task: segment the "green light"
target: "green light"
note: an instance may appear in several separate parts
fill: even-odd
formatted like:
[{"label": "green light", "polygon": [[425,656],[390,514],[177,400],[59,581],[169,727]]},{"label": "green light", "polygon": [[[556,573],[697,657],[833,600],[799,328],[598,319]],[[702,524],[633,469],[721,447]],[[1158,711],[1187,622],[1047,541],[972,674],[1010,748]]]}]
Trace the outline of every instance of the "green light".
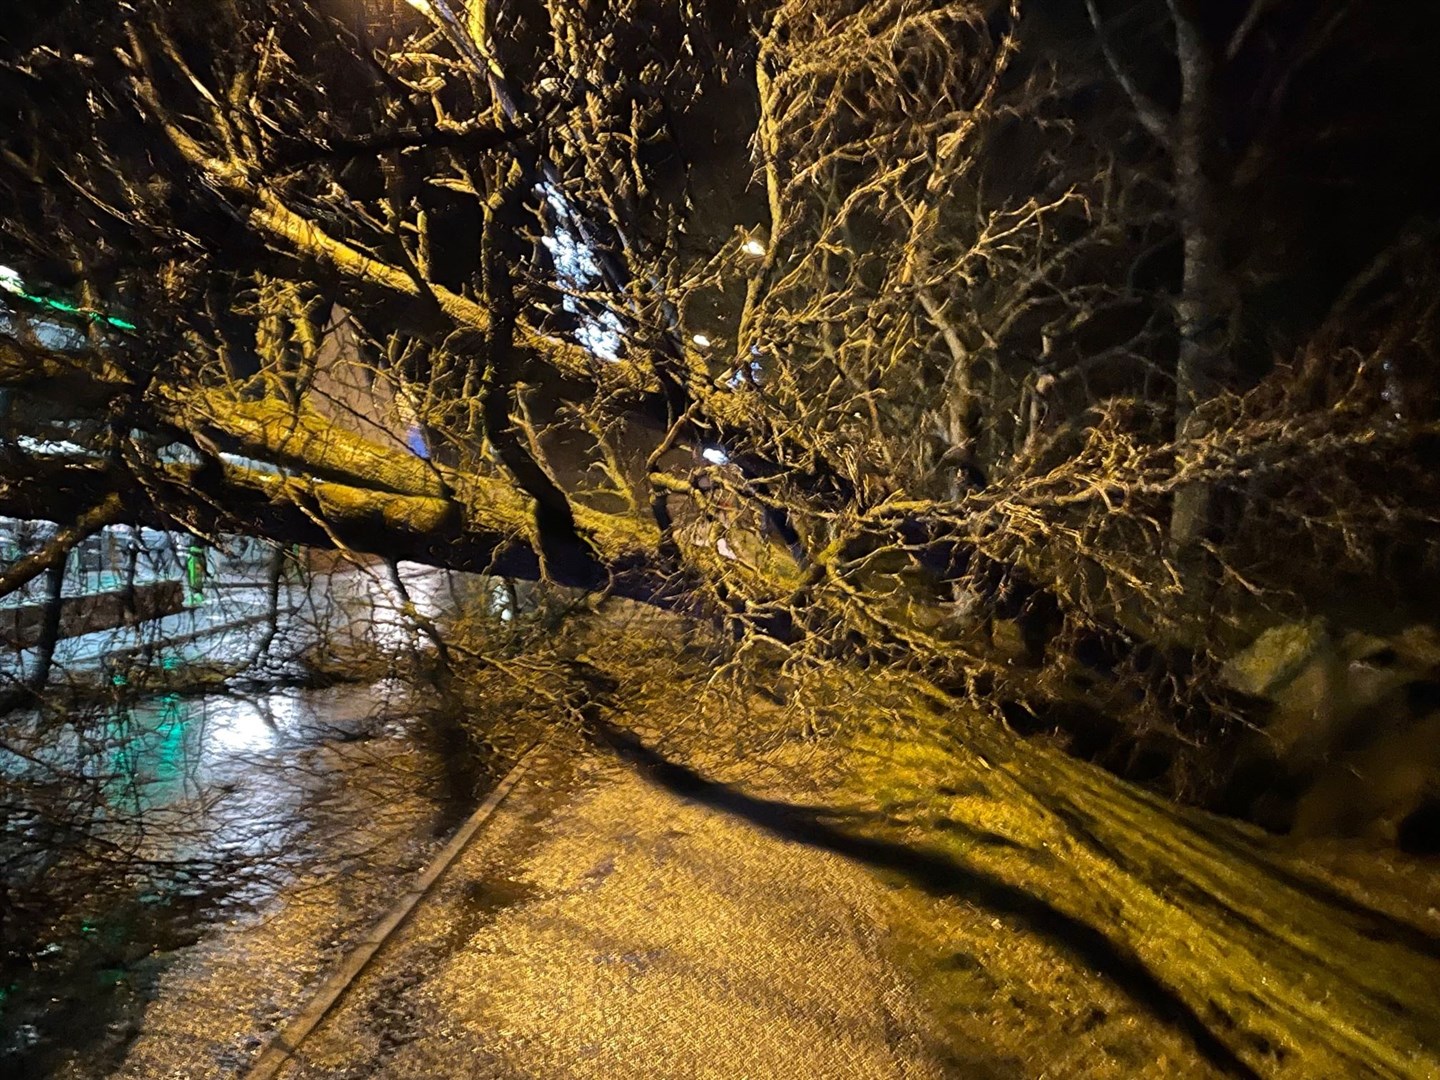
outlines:
[{"label": "green light", "polygon": [[0,289],[10,293],[38,306],[71,315],[77,315],[94,322],[102,322],[114,328],[126,331],[134,331],[138,328],[134,323],[96,311],[86,309],[65,301],[32,293],[28,290],[18,272],[8,267],[0,266]]},{"label": "green light", "polygon": [[191,543],[188,550],[186,565],[186,578],[190,594],[190,604],[198,604],[204,600],[203,589],[207,568],[204,548],[200,545]]},{"label": "green light", "polygon": [[136,324],[60,300],[40,296],[26,292],[21,292],[16,295],[39,306],[69,314],[81,316],[93,322],[102,322],[121,330],[132,331],[137,329]]}]

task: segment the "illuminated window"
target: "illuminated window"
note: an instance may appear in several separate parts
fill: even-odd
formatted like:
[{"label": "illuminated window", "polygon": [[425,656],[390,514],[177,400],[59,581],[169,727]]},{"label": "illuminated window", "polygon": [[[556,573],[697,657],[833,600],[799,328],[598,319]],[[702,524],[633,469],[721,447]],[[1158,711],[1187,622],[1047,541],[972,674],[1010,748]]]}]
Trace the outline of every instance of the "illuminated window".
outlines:
[{"label": "illuminated window", "polygon": [[584,239],[576,214],[567,198],[557,187],[547,182],[540,185],[538,189],[553,212],[554,222],[551,235],[542,238],[542,242],[551,254],[560,286],[566,293],[562,302],[564,310],[577,316],[576,341],[594,355],[609,361],[618,361],[623,339],[623,322],[614,312],[583,305],[577,295],[592,289],[602,281],[602,273],[593,249]]}]

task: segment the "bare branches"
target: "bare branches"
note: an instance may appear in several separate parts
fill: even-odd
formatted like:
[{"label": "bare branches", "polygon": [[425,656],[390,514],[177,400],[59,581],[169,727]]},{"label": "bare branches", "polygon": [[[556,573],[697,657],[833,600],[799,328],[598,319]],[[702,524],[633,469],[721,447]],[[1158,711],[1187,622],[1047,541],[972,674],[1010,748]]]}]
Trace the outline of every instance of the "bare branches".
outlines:
[{"label": "bare branches", "polygon": [[1143,127],[1162,146],[1170,146],[1173,136],[1173,120],[1150,98],[1141,91],[1118,54],[1098,10],[1095,0],[1086,0],[1086,8],[1106,62],[1113,76],[1129,98]]},{"label": "bare branches", "polygon": [[[1228,218],[1235,164],[1218,132],[1250,128],[1223,111],[1285,85],[1282,70],[1231,96],[1223,39],[1254,44],[1281,24],[1263,0],[1210,28],[1158,0],[1124,23],[1088,0],[1089,26],[971,0],[785,0],[768,8],[618,4],[396,6],[357,30],[304,3],[283,23],[249,0],[228,7],[224,32],[154,3],[114,19],[131,95],[108,105],[86,145],[16,151],[7,182],[30,186],[53,156],[75,182],[54,187],[88,225],[60,236],[78,285],[145,326],[124,356],[100,336],[72,354],[49,355],[15,323],[0,350],[0,377],[93,455],[67,466],[61,503],[79,515],[110,491],[136,494],[134,515],[344,545],[358,552],[569,581],[704,612],[791,667],[844,651],[971,673],[1039,697],[1071,693],[1070,643],[1154,638],[1194,645],[1203,610],[1267,602],[1282,590],[1254,538],[1253,520],[1353,556],[1421,516],[1343,476],[1431,437],[1405,381],[1427,370],[1418,307],[1403,331],[1304,354],[1331,376],[1282,393],[1278,365],[1306,340],[1249,311]],[[1165,543],[1189,490],[1246,508],[1228,540],[1196,524],[1197,542],[1223,566],[1215,605],[1199,604]],[[1156,68],[1126,58],[1178,27],[1180,52],[1161,55],[1180,106],[1173,116]],[[1421,268],[1423,243],[1353,279],[1361,290]],[[79,426],[55,398],[87,371],[98,387]],[[31,201],[24,245],[38,263],[51,204]],[[1304,489],[1307,469],[1347,495],[1348,509]],[[1340,311],[1360,302],[1340,284]],[[7,504],[32,506],[32,486]]]}]

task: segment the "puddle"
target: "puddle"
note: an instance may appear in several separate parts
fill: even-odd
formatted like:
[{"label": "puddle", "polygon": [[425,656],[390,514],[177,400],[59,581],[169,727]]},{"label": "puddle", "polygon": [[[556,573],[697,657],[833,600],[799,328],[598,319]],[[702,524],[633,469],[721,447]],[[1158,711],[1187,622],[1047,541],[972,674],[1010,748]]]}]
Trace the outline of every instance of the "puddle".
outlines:
[{"label": "puddle", "polygon": [[464,814],[466,807],[448,806],[440,780],[452,758],[415,743],[424,728],[385,717],[383,695],[373,686],[348,686],[321,691],[287,690],[251,698],[158,699],[137,707],[115,727],[128,735],[110,743],[112,798],[138,812],[124,826],[126,849],[148,862],[112,879],[97,865],[90,881],[77,882],[73,908],[52,918],[35,911],[16,913],[35,935],[19,941],[15,926],[4,931],[8,949],[0,973],[0,1076],[16,1079],[51,1075],[56,1062],[88,1046],[85,1075],[103,1077],[134,1031],[170,958],[218,922],[247,918],[301,874],[361,871],[385,837],[400,830],[416,848],[433,846],[444,831],[436,825]]}]

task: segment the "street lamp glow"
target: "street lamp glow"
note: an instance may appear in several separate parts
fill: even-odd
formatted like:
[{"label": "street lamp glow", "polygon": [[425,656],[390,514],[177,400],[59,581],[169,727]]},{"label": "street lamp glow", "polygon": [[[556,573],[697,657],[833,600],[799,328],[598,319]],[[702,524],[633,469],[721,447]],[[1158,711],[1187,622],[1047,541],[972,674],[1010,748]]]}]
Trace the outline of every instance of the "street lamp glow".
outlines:
[{"label": "street lamp glow", "polygon": [[709,346],[713,343],[708,336],[702,333],[697,333],[692,336],[692,340],[695,345],[704,348]]},{"label": "street lamp glow", "polygon": [[750,238],[743,243],[741,250],[745,253],[757,257],[764,256],[766,252],[764,245],[754,238]]}]

